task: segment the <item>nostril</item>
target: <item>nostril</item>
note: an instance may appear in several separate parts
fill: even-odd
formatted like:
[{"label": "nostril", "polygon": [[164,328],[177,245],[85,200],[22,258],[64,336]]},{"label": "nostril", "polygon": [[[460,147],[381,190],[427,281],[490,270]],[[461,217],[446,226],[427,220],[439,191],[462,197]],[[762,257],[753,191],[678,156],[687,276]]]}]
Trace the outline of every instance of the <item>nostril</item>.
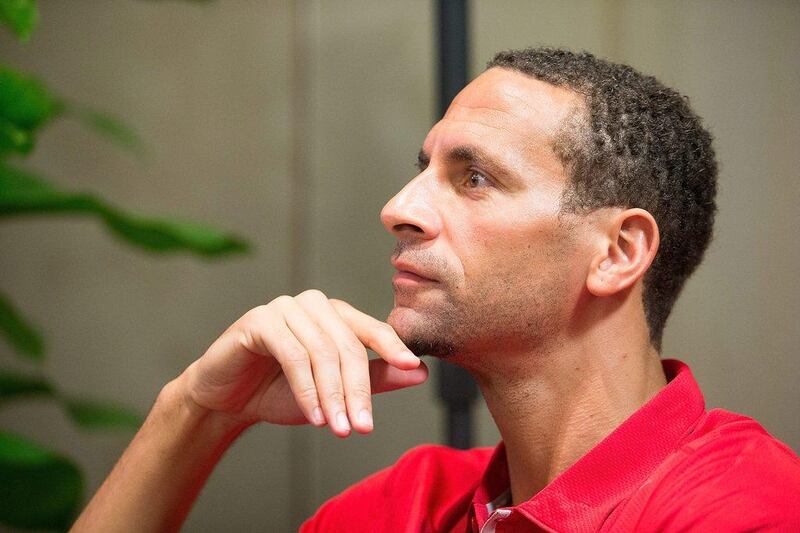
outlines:
[{"label": "nostril", "polygon": [[405,223],[400,224],[393,225],[393,230],[397,232],[410,231],[419,233],[423,233],[423,230],[418,226],[411,224]]}]

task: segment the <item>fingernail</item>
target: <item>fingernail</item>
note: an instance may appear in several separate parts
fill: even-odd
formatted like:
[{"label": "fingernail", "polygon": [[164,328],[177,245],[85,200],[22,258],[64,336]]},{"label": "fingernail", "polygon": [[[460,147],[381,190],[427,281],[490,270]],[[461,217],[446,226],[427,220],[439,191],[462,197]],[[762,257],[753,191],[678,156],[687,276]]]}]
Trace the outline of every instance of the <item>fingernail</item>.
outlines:
[{"label": "fingernail", "polygon": [[404,356],[409,357],[414,359],[418,359],[418,356],[417,356],[412,352],[410,350],[406,350],[404,353]]},{"label": "fingernail", "polygon": [[320,407],[315,407],[312,412],[312,423],[319,426],[324,424],[325,420],[322,411]]},{"label": "fingernail", "polygon": [[373,419],[371,413],[366,409],[362,409],[359,415],[359,419],[360,423],[366,426],[373,427]]},{"label": "fingernail", "polygon": [[339,412],[336,416],[336,420],[340,430],[345,431],[350,431],[351,428],[346,415],[344,412]]}]

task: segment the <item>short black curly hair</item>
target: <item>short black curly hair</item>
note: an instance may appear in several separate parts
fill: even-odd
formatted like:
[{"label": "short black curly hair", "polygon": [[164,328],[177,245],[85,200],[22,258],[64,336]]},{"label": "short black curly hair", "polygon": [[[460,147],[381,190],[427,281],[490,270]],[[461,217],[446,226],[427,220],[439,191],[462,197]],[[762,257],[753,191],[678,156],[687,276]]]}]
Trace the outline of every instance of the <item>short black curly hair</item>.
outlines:
[{"label": "short black curly hair", "polygon": [[604,207],[638,207],[650,212],[658,224],[661,242],[656,256],[644,279],[643,303],[651,343],[660,353],[664,326],[674,303],[686,280],[699,264],[711,240],[716,209],[717,167],[711,136],[689,105],[688,99],[651,76],[644,75],[629,66],[600,59],[587,52],[576,53],[566,49],[541,47],[499,52],[487,65],[487,69],[496,67],[516,70],[539,80],[574,91],[583,96],[584,108],[575,110],[554,140],[554,149],[569,173],[570,181],[562,201],[562,212],[585,212]]}]

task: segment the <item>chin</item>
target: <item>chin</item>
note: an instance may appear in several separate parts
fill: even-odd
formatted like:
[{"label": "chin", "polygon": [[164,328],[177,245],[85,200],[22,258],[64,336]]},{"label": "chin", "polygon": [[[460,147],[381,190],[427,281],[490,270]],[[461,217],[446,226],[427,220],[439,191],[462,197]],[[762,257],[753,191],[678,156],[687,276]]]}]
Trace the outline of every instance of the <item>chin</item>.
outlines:
[{"label": "chin", "polygon": [[413,336],[415,331],[424,320],[420,313],[413,309],[405,307],[400,307],[396,306],[391,311],[386,321],[397,333],[401,340],[406,342],[406,338]]},{"label": "chin", "polygon": [[441,331],[437,331],[438,322],[413,309],[404,307],[395,307],[390,313],[386,323],[391,325],[405,345],[417,356],[427,355],[442,358],[448,358],[454,354],[455,348],[451,342],[443,336]]}]

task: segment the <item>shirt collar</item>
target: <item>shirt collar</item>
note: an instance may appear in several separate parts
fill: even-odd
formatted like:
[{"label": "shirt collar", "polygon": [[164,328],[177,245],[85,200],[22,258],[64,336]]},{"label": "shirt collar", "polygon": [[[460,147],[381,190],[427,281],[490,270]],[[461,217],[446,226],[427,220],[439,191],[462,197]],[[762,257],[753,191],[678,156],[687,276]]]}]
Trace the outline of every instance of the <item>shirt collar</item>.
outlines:
[{"label": "shirt collar", "polygon": [[[558,530],[596,530],[617,504],[644,482],[649,475],[679,444],[705,411],[704,398],[688,366],[678,360],[666,359],[662,364],[668,383],[657,394],[580,459],[529,500],[515,507],[520,514],[546,528]],[[502,441],[496,448],[479,485],[474,494],[472,510],[478,526],[482,526],[494,509],[506,505],[503,494],[509,491],[509,480],[504,445]]]}]

